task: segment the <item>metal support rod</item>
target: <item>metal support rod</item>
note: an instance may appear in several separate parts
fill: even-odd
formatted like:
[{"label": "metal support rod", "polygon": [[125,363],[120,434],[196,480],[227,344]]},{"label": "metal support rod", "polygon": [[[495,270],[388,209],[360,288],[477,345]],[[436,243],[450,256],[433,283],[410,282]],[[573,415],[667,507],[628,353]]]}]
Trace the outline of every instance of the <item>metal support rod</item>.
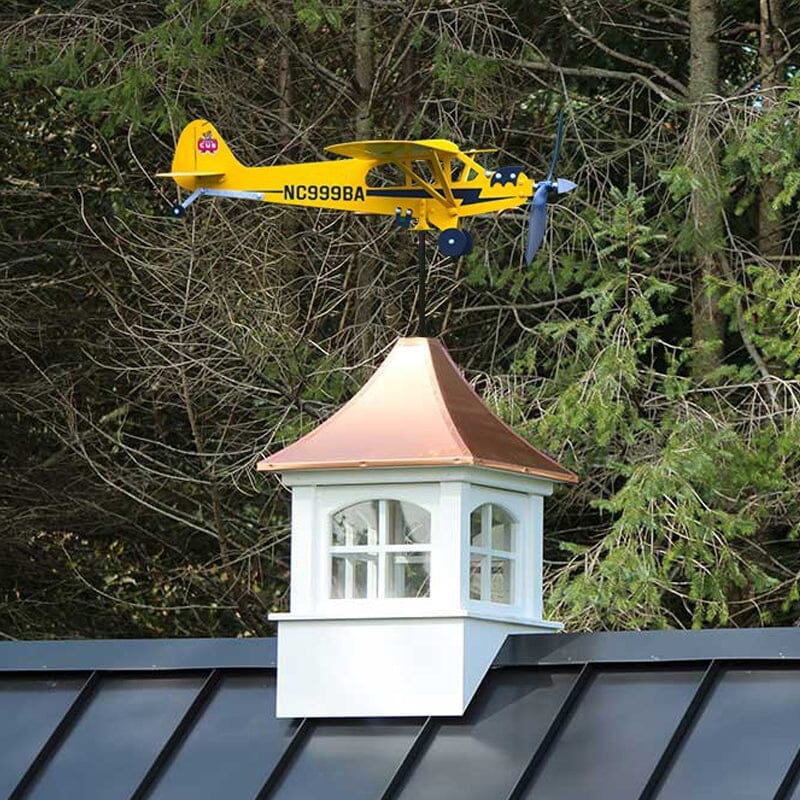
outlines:
[{"label": "metal support rod", "polygon": [[177,204],[185,210],[189,208],[194,202],[205,194],[207,190],[204,188],[199,188],[193,192],[185,199],[181,203]]},{"label": "metal support rod", "polygon": [[299,723],[289,742],[259,791],[256,795],[255,800],[266,800],[279,783],[296,752],[302,744],[313,726],[309,718],[304,718]]},{"label": "metal support rod", "polygon": [[531,758],[508,795],[507,800],[519,800],[528,787],[545,758],[550,748],[568,719],[586,687],[593,673],[591,664],[585,663],[577,676],[570,690],[555,715]]},{"label": "metal support rod", "polygon": [[[241,199],[263,201],[265,192],[230,190],[206,188],[201,191],[204,196],[215,197],[219,197],[233,199]],[[275,193],[271,189],[269,193]]]},{"label": "metal support rod", "polygon": [[220,197],[232,199],[240,199],[264,201],[265,192],[244,191],[217,189],[202,187],[197,189],[181,202],[177,204],[176,208],[181,208],[185,211],[196,201],[203,196],[214,197]]},{"label": "metal support rod", "polygon": [[172,756],[183,742],[199,716],[203,712],[220,681],[221,675],[220,670],[214,669],[209,673],[189,707],[161,749],[137,787],[130,796],[130,800],[142,800],[147,794]]},{"label": "metal support rod", "polygon": [[410,771],[422,753],[437,726],[436,722],[433,717],[428,717],[419,730],[403,759],[398,766],[380,797],[380,800],[393,800],[402,788]]},{"label": "metal support rod", "polygon": [[647,783],[639,796],[638,800],[650,800],[655,797],[685,738],[693,726],[706,702],[717,679],[720,669],[719,661],[712,660],[705,671],[686,709],[649,778]]},{"label": "metal support rod", "polygon": [[94,695],[99,681],[99,673],[94,670],[89,676],[53,731],[23,774],[15,787],[8,796],[7,800],[19,800],[27,793],[27,789],[32,785],[46,765],[53,753],[59,748],[63,741],[69,734],[77,720]]},{"label": "metal support rod", "polygon": [[423,337],[427,336],[426,311],[426,280],[427,276],[426,253],[426,234],[424,230],[420,230],[417,235],[418,267],[418,336]]}]

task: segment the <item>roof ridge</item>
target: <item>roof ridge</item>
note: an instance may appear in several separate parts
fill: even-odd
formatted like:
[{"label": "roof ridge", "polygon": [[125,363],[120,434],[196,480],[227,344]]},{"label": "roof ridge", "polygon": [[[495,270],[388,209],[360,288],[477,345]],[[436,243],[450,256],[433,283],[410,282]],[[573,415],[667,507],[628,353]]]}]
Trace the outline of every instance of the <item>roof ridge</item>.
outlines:
[{"label": "roof ridge", "polygon": [[426,339],[429,355],[428,372],[433,374],[432,384],[434,396],[444,419],[449,429],[456,439],[464,455],[472,458],[473,462],[475,457],[460,431],[445,400],[436,370],[436,365],[432,347],[436,346],[468,387],[469,385],[439,338]]}]

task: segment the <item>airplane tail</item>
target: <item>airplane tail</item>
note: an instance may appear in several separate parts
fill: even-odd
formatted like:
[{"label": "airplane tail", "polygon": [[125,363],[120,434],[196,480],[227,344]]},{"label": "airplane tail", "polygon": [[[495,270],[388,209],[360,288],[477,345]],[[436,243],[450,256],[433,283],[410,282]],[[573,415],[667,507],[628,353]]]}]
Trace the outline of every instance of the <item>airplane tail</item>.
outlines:
[{"label": "airplane tail", "polygon": [[180,135],[175,151],[170,172],[158,173],[158,177],[171,177],[182,187],[191,190],[211,184],[220,183],[226,174],[242,167],[213,125],[205,120],[194,120],[185,127]]}]

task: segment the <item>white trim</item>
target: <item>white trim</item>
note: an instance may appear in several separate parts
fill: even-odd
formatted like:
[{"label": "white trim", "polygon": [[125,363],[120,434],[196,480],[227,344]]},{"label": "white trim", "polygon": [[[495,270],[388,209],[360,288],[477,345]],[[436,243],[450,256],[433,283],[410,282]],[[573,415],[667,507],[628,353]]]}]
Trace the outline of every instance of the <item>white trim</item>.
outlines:
[{"label": "white trim", "polygon": [[526,539],[524,545],[523,564],[527,565],[528,574],[525,579],[528,586],[528,591],[526,595],[524,611],[526,615],[534,618],[543,614],[543,529],[544,501],[541,496],[529,496],[528,501],[528,514],[530,535]]},{"label": "white trim", "polygon": [[[383,551],[390,553],[403,553],[430,552],[431,548],[431,544],[420,544],[418,545],[362,545],[349,547],[345,545],[333,545],[329,546],[329,552],[333,555],[341,555],[365,553],[376,555]],[[500,552],[502,556],[507,554]]]},{"label": "white trim", "polygon": [[348,469],[302,470],[280,473],[282,482],[288,487],[311,486],[365,486],[375,484],[391,484],[461,482],[493,489],[503,489],[528,494],[551,495],[556,481],[522,474],[483,467],[463,466],[459,467],[378,467]]},{"label": "white trim", "polygon": [[314,598],[317,588],[314,568],[317,548],[316,537],[317,490],[315,486],[302,486],[295,489],[292,493],[290,572],[290,608],[299,612],[309,612],[315,608]]},{"label": "white trim", "polygon": [[[421,609],[415,604],[413,610],[386,608],[387,604],[396,602],[402,604],[409,602],[409,598],[388,598],[378,612],[371,608],[358,608],[359,603],[366,602],[357,600],[347,603],[345,608],[340,607],[334,612],[327,612],[323,614],[299,614],[288,612],[273,612],[268,615],[268,620],[281,622],[302,621],[393,619],[460,619],[465,618],[522,625],[553,630],[562,630],[564,626],[559,622],[543,620],[535,620],[519,615],[484,609],[477,610],[467,609],[460,610],[428,608]],[[333,601],[339,603],[344,601]]]}]

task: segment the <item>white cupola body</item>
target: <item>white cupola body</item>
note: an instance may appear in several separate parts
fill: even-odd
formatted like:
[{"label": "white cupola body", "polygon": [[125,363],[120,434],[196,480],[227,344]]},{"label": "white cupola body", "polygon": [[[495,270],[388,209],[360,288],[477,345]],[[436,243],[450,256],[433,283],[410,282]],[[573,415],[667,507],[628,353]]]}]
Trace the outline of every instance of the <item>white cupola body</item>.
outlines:
[{"label": "white cupola body", "polygon": [[530,445],[490,412],[463,377],[438,339],[400,339],[379,369],[351,401],[305,437],[259,464],[259,469],[279,473],[292,492],[290,612],[270,615],[278,624],[277,716],[282,717],[461,716],[509,632],[546,633],[562,626],[543,620],[542,597],[543,500],[558,481],[575,482],[576,476]]}]

